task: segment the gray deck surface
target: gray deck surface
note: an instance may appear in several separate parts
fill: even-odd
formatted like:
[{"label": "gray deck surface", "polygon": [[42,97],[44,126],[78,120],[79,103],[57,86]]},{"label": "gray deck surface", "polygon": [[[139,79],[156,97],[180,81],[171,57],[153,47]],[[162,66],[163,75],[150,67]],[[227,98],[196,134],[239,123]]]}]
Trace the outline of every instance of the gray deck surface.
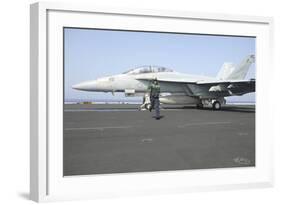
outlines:
[{"label": "gray deck surface", "polygon": [[198,110],[193,107],[181,108],[170,108],[161,110],[162,119],[158,120],[152,119],[153,113],[146,111],[137,111],[137,105],[64,105],[64,140],[63,142],[64,158],[63,162],[64,176],[136,172],[216,168],[222,168],[251,166],[255,165],[255,106],[226,106],[220,111],[214,111],[210,109]]}]

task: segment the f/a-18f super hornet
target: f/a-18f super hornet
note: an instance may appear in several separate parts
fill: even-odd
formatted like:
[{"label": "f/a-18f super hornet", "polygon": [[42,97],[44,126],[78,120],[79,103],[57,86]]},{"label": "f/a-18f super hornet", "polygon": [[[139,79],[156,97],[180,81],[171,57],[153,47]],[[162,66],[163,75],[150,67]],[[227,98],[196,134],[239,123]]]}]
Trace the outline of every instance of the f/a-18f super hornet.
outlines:
[{"label": "f/a-18f super hornet", "polygon": [[203,108],[204,105],[211,105],[214,110],[219,110],[226,101],[224,97],[233,96],[240,96],[251,92],[255,92],[255,79],[244,80],[247,74],[251,64],[255,61],[255,55],[249,55],[239,64],[235,66],[233,63],[224,63],[221,68],[216,77],[212,77],[197,75],[193,75],[176,72],[169,68],[158,66],[144,66],[129,70],[121,74],[100,78],[90,81],[80,83],[72,86],[74,89],[86,91],[101,92],[112,92],[113,95],[116,92],[124,92],[126,96],[141,96],[144,98],[142,107],[149,108],[150,104],[149,98],[146,97],[148,87],[154,79],[157,79],[160,85],[161,90],[160,103],[165,104],[185,105],[192,104],[196,105],[199,108]]}]

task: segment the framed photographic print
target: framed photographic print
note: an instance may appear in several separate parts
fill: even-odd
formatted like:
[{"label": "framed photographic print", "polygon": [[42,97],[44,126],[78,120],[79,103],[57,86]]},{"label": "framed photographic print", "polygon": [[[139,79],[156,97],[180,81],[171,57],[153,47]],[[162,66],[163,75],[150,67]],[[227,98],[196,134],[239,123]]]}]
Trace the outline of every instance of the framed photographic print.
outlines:
[{"label": "framed photographic print", "polygon": [[31,5],[31,147],[30,155],[31,165],[30,198],[36,201],[45,201],[165,193],[273,186],[272,146],[273,142],[272,129],[269,122],[272,118],[270,97],[267,91],[272,70],[272,18],[177,11],[166,11],[102,8],[90,5],[51,3],[37,3]]}]

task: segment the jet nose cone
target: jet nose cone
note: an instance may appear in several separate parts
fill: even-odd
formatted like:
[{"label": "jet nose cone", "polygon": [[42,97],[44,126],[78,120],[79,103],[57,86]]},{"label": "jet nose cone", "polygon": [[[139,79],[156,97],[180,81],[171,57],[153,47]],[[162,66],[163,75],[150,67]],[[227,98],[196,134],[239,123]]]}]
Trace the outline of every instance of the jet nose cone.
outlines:
[{"label": "jet nose cone", "polygon": [[86,81],[84,82],[83,82],[73,85],[72,86],[73,89],[84,91],[93,91],[97,90],[97,86],[98,86],[96,81]]},{"label": "jet nose cone", "polygon": [[79,84],[72,85],[72,88],[77,90],[81,90],[83,87],[81,83],[77,83]]},{"label": "jet nose cone", "polygon": [[88,82],[81,82],[83,83],[79,83],[72,86],[73,89],[80,90],[85,90],[83,91],[87,90],[86,91],[90,89],[91,88],[91,84]]}]

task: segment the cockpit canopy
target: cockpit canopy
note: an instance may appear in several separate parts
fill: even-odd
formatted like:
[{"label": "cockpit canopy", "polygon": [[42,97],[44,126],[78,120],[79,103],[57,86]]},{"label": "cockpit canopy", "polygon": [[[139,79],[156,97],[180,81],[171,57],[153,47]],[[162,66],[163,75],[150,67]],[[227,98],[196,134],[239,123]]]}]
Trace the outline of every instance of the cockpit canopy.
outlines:
[{"label": "cockpit canopy", "polygon": [[173,70],[165,67],[157,66],[142,66],[140,67],[136,67],[138,68],[131,69],[123,73],[124,74],[129,74],[133,75],[147,73],[151,73],[168,72],[173,72]]}]

